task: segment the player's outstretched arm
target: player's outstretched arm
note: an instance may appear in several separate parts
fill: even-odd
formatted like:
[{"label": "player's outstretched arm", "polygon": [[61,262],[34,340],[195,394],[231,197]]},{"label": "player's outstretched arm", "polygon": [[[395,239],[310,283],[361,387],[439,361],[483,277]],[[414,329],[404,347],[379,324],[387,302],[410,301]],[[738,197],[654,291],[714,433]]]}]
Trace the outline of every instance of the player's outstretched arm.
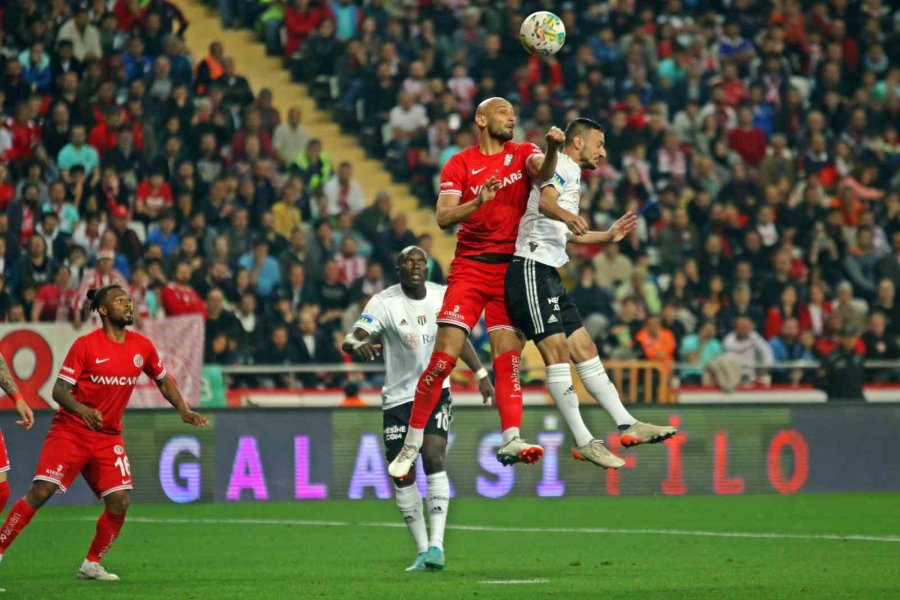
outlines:
[{"label": "player's outstretched arm", "polygon": [[637,214],[629,212],[613,223],[607,231],[602,232],[590,231],[582,235],[573,236],[569,241],[570,243],[583,244],[618,243],[637,228]]},{"label": "player's outstretched arm", "polygon": [[483,404],[487,406],[492,405],[494,397],[494,388],[486,370],[480,362],[476,352],[469,339],[467,338],[463,346],[460,357],[472,372],[473,371],[478,379],[479,389],[483,397]]},{"label": "player's outstretched arm", "polygon": [[556,169],[559,148],[565,143],[565,133],[556,126],[550,128],[545,137],[547,144],[547,152],[542,157],[537,154],[531,156],[526,163],[528,174],[532,181],[542,183],[549,180],[553,176]]},{"label": "player's outstretched arm", "polygon": [[25,401],[15,382],[15,380],[3,356],[0,354],[0,388],[15,402],[15,407],[21,418],[16,424],[26,429],[30,429],[34,423],[34,418],[32,410]]},{"label": "player's outstretched arm", "polygon": [[178,412],[183,422],[198,427],[205,426],[209,423],[207,418],[191,410],[184,401],[181,394],[172,378],[167,374],[156,382],[159,389],[163,396]]},{"label": "player's outstretched arm", "polygon": [[79,416],[91,430],[97,431],[102,427],[103,416],[100,410],[88,407],[74,398],[71,391],[73,386],[68,382],[62,379],[57,379],[54,385],[52,392],[53,400],[59,404],[62,408]]},{"label": "player's outstretched arm", "polygon": [[382,345],[375,343],[375,337],[370,335],[369,333],[361,328],[357,327],[345,337],[341,347],[343,351],[356,357],[371,361],[376,359],[381,353]]},{"label": "player's outstretched arm", "polygon": [[538,208],[540,213],[549,218],[565,223],[574,236],[580,236],[586,234],[589,230],[587,222],[579,215],[571,213],[559,205],[558,199],[561,194],[554,186],[548,183],[541,190],[541,195]]}]

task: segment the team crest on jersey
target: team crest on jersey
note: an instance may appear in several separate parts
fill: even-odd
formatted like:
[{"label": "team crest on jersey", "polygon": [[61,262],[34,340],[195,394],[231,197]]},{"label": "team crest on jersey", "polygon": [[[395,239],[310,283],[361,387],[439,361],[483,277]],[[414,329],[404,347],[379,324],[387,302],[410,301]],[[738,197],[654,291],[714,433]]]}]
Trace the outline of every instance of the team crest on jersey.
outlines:
[{"label": "team crest on jersey", "polygon": [[119,445],[115,445],[114,447],[114,451],[116,455],[122,455],[124,454],[124,450],[123,446]]},{"label": "team crest on jersey", "polygon": [[427,316],[425,315],[418,315],[417,317],[417,321],[420,326],[424,326],[426,324],[427,320]]},{"label": "team crest on jersey", "polygon": [[506,154],[504,158],[504,166],[509,166],[512,164],[513,160],[513,154]]},{"label": "team crest on jersey", "polygon": [[418,335],[415,333],[408,333],[403,335],[402,339],[403,343],[407,348],[411,349],[415,349],[418,345]]},{"label": "team crest on jersey", "polygon": [[142,367],[143,363],[143,357],[139,354],[135,354],[133,358],[133,362],[134,366],[138,368]]}]

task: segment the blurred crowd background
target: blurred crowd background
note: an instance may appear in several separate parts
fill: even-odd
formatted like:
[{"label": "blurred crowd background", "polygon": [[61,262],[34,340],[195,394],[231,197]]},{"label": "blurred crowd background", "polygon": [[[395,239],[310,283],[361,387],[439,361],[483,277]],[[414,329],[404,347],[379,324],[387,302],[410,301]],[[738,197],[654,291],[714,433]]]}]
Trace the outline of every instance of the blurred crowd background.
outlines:
[{"label": "blurred crowd background", "polygon": [[[250,28],[349,133],[398,180],[408,182],[424,206],[434,206],[438,173],[452,154],[474,143],[471,112],[482,99],[500,94],[514,103],[519,115],[518,139],[541,143],[547,129],[583,115],[605,125],[609,163],[583,175],[582,213],[601,230],[628,209],[640,214],[639,230],[620,245],[577,248],[565,276],[587,325],[606,357],[691,364],[678,372],[681,382],[712,383],[717,358],[729,355],[740,364],[740,382],[763,385],[812,381],[815,371],[756,367],[792,360],[828,361],[830,356],[900,359],[900,312],[895,295],[900,282],[900,12],[881,0],[777,1],[532,2],[519,0],[214,0],[224,27]],[[332,160],[328,140],[309,137],[299,108],[275,109],[271,90],[251,90],[239,59],[215,41],[206,56],[190,56],[181,37],[190,24],[170,0],[6,0],[0,10],[0,320],[86,322],[85,289],[116,281],[132,290],[142,320],[197,312],[206,318],[208,364],[312,364],[344,362],[338,344],[370,296],[395,282],[395,254],[410,243],[431,247],[428,233],[411,231],[388,193],[355,178],[353,164]],[[518,44],[518,28],[524,16],[537,9],[553,10],[566,22],[567,44],[555,57],[529,57]],[[234,378],[232,385],[331,386],[343,383],[338,374],[311,374]],[[868,381],[896,380],[896,370],[868,370]],[[443,266],[432,260],[429,279],[443,282]]]}]

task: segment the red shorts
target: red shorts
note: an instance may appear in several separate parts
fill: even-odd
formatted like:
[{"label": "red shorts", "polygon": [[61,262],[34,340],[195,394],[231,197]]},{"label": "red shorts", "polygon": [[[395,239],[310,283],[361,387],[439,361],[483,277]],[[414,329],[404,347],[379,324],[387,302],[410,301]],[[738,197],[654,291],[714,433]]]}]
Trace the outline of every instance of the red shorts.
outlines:
[{"label": "red shorts", "polygon": [[10,470],[10,464],[4,438],[3,437],[2,431],[0,431],[0,473],[2,473]]},{"label": "red shorts", "polygon": [[116,491],[133,489],[130,466],[121,435],[109,434],[80,430],[54,424],[49,431],[40,455],[34,477],[35,481],[47,481],[57,484],[62,492],[66,491],[80,472],[96,496],[101,498]]},{"label": "red shorts", "polygon": [[460,326],[470,334],[484,311],[487,330],[508,329],[519,331],[513,325],[507,313],[504,292],[508,263],[492,264],[480,262],[463,257],[456,257],[451,264],[447,287],[442,307],[437,319],[438,323]]}]

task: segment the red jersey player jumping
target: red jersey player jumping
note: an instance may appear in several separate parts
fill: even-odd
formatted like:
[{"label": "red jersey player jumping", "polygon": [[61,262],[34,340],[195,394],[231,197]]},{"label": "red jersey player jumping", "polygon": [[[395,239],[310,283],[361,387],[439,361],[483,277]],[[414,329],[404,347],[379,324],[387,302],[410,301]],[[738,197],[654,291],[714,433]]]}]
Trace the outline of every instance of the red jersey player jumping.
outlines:
[{"label": "red jersey player jumping", "polygon": [[53,389],[53,398],[60,406],[48,433],[40,456],[32,485],[26,495],[12,506],[0,533],[0,558],[37,511],[58,491],[65,492],[80,472],[97,496],[105,501],[105,509],[97,523],[96,534],[77,576],[82,579],[119,580],[118,576],[108,572],[100,565],[100,560],[110,548],[121,530],[129,504],[128,490],[133,488],[130,467],[122,436],[122,415],[142,372],[154,380],[165,399],[177,409],[183,422],[196,426],[206,426],[207,419],[188,408],[173,380],[167,373],[152,342],[144,336],[125,328],[134,322],[133,301],[129,294],[116,284],[87,292],[91,310],[100,316],[102,327],[77,339],[67,354]]},{"label": "red jersey player jumping", "polygon": [[443,230],[461,223],[456,250],[448,278],[448,286],[438,320],[439,328],[430,362],[418,381],[409,427],[403,448],[389,466],[390,476],[402,479],[408,474],[422,445],[424,428],[439,399],[443,382],[453,369],[467,337],[484,311],[492,351],[495,379],[495,400],[500,416],[503,440],[496,459],[506,465],[538,462],[544,450],[521,439],[519,430],[522,416],[522,399],[519,371],[524,338],[513,325],[507,313],[504,295],[506,271],[514,253],[519,222],[525,212],[532,180],[545,181],[552,177],[556,166],[557,152],[566,136],[555,126],[546,135],[548,150],[545,156],[535,144],[511,142],[517,117],[512,106],[506,99],[494,97],[483,101],[476,110],[475,119],[479,136],[478,144],[454,155],[442,169],[436,213],[437,223]]}]

